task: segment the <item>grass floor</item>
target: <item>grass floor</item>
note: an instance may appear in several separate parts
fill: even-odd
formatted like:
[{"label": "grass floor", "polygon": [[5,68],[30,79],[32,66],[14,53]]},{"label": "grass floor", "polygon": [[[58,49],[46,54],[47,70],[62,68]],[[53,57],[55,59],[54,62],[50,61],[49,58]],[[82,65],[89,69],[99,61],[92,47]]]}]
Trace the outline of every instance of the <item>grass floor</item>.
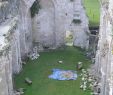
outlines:
[{"label": "grass floor", "polygon": [[[48,76],[53,73],[50,71],[54,68],[57,68],[67,70],[76,70],[76,64],[78,61],[82,61],[84,64],[84,66],[82,67],[87,68],[89,66],[90,62],[90,60],[86,59],[86,58],[81,50],[77,48],[72,47],[68,47],[64,50],[59,50],[48,52],[46,52],[40,53],[40,55],[39,59],[33,61],[29,60],[27,63],[27,65],[25,65],[23,70],[20,74],[15,76],[14,81],[15,79],[15,88],[24,88],[28,89],[26,90],[24,95],[90,95],[90,91],[84,91],[79,88],[80,84],[80,75],[77,79],[77,80],[64,81],[60,81],[51,79],[48,78]],[[34,83],[30,86],[27,85],[24,81],[25,77],[29,77],[33,82]],[[64,64],[60,64],[56,63],[60,60],[63,60]],[[80,71],[78,71],[78,76],[80,73]]]},{"label": "grass floor", "polygon": [[90,26],[99,26],[100,18],[100,7],[99,0],[84,0],[84,5],[86,9],[87,14],[89,18],[89,22]]}]

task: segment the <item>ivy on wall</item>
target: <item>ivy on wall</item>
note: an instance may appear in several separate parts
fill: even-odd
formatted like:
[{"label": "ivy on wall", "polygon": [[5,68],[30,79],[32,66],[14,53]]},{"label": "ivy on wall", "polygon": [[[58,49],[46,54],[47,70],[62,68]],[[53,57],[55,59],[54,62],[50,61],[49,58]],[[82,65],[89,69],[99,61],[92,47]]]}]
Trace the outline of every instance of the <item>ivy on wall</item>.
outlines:
[{"label": "ivy on wall", "polygon": [[31,8],[30,7],[31,13],[31,17],[34,17],[36,13],[37,14],[38,14],[40,7],[39,0],[36,0],[33,4]]}]

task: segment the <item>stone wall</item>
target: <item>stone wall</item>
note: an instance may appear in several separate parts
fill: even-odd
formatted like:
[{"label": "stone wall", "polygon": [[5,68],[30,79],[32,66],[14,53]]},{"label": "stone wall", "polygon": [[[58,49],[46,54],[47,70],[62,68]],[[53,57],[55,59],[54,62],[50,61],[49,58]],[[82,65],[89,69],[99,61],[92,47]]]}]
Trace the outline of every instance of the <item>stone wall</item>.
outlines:
[{"label": "stone wall", "polygon": [[[15,58],[15,56],[13,55],[17,54],[16,52],[18,51],[13,51],[18,48],[13,47],[14,45],[15,44],[11,43],[11,40],[14,40],[10,37],[15,34],[15,30],[17,26],[16,23],[17,19],[15,18],[11,20],[6,21],[8,22],[2,23],[2,25],[0,27],[0,95],[13,95],[13,83],[12,79],[13,69],[16,69],[16,72],[19,72],[21,68],[20,67],[18,60],[18,59],[13,59],[13,57]],[[16,44],[16,41],[15,42]]]},{"label": "stone wall", "polygon": [[26,4],[24,0],[22,0],[20,3],[19,11],[19,15],[18,20],[19,18],[19,24],[18,29],[19,27],[20,34],[19,34],[21,39],[20,40],[21,45],[20,43],[20,49],[22,57],[26,56],[26,54],[27,54],[31,51],[32,47],[32,27],[31,23],[32,25],[31,21],[31,17],[30,8],[32,6],[26,6]]},{"label": "stone wall", "polygon": [[113,68],[112,64],[113,66],[113,59],[112,61],[113,55],[112,56],[113,47],[112,49],[113,45],[112,35],[113,33],[113,2],[112,0],[108,1],[105,2],[106,1],[104,0],[104,2],[102,2],[101,3],[101,15],[100,24],[99,39],[97,52],[96,57],[96,61],[95,66],[96,66],[95,68],[97,72],[96,75],[99,75],[97,76],[101,79],[100,82],[101,91],[100,95],[113,95],[113,71],[112,66]]},{"label": "stone wall", "polygon": [[72,19],[80,20],[81,22],[82,23],[77,23],[75,24],[74,22],[73,26],[74,38],[74,46],[79,46],[79,47],[88,49],[89,43],[89,27],[88,29],[89,25],[88,27],[89,24],[87,15],[86,15],[84,7],[82,3],[82,0],[76,0],[74,4],[74,9],[73,7],[74,11],[74,18]]},{"label": "stone wall", "polygon": [[6,19],[9,19],[17,15],[18,14],[19,0],[3,0],[1,1],[0,2],[0,23],[4,22]]},{"label": "stone wall", "polygon": [[[22,59],[24,59],[32,50],[32,28],[30,8],[32,5],[34,1],[34,0],[31,2],[27,2],[27,0],[7,0],[7,6],[4,5],[2,11],[0,11],[0,21],[1,19],[0,28],[0,95],[15,95],[13,91],[13,74],[18,73],[22,70]],[[0,3],[3,3],[3,1],[0,1]]]},{"label": "stone wall", "polygon": [[[70,31],[73,32],[73,36],[74,36],[73,42],[74,46],[78,46],[84,48],[88,48],[89,38],[88,31],[89,33],[88,24],[88,19],[85,12],[84,8],[82,4],[82,0],[77,0],[73,1],[67,0],[40,0],[40,5],[41,7],[38,14],[36,14],[32,21],[33,23],[33,41],[42,45],[42,47],[45,46],[52,48],[56,48],[65,45],[66,31]],[[73,19],[81,20],[81,23],[79,24],[73,24]]]},{"label": "stone wall", "polygon": [[46,0],[41,0],[40,3],[41,8],[38,13],[39,14],[34,15],[36,16],[34,17],[32,23],[33,21],[33,41],[38,44],[42,45],[44,47],[49,47],[53,48],[55,45],[55,38],[54,33],[55,35],[55,31],[54,26],[55,28],[54,19],[54,6],[52,2],[52,0],[48,0],[44,1]]},{"label": "stone wall", "polygon": [[[55,48],[65,45],[65,41],[66,31],[72,31],[74,35],[75,38],[76,34],[78,38],[74,39],[74,42],[73,40],[75,46],[79,46],[83,48],[88,46],[88,37],[87,33],[88,29],[88,21],[84,10],[82,4],[82,2],[76,1],[78,2],[67,0],[40,0],[41,9],[40,10],[38,14],[36,14],[34,18],[31,18],[31,12],[30,8],[31,8],[35,0],[7,0],[5,1],[1,0],[0,3],[0,53],[0,95],[13,95],[13,74],[18,73],[22,70],[22,59],[23,59],[32,51],[33,43],[33,42],[41,44],[42,46],[47,48],[48,47],[52,49]],[[82,23],[80,25],[76,25],[72,24],[72,22],[75,17],[74,15],[79,12],[77,11],[79,11],[80,19]],[[75,10],[75,6],[79,5],[77,9],[78,10]],[[77,44],[75,44],[75,39],[77,42]],[[84,39],[81,37],[84,36]],[[81,40],[80,41],[80,42],[77,41]],[[79,9],[80,6],[80,11]],[[85,24],[86,26],[83,25]]]}]

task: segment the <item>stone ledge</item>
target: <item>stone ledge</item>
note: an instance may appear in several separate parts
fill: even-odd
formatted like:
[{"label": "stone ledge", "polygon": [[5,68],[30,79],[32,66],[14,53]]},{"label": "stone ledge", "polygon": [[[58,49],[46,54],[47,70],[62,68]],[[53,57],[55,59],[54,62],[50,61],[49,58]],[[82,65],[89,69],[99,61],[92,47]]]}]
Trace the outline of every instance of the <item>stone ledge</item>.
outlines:
[{"label": "stone ledge", "polygon": [[10,19],[1,24],[0,29],[0,54],[4,53],[2,52],[4,51],[10,47],[9,39],[11,35],[14,31],[12,31],[16,28],[17,24],[17,17],[16,17],[12,19]]}]

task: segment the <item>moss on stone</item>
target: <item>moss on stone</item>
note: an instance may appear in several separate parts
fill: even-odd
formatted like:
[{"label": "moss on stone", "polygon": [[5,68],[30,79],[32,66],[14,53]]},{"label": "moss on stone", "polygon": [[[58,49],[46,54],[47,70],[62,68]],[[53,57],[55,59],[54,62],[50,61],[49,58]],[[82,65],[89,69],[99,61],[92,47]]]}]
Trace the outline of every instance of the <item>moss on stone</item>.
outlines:
[{"label": "moss on stone", "polygon": [[37,14],[38,14],[40,7],[39,1],[37,0],[33,3],[33,4],[31,8],[30,7],[31,13],[31,17],[34,17],[36,13]]}]

